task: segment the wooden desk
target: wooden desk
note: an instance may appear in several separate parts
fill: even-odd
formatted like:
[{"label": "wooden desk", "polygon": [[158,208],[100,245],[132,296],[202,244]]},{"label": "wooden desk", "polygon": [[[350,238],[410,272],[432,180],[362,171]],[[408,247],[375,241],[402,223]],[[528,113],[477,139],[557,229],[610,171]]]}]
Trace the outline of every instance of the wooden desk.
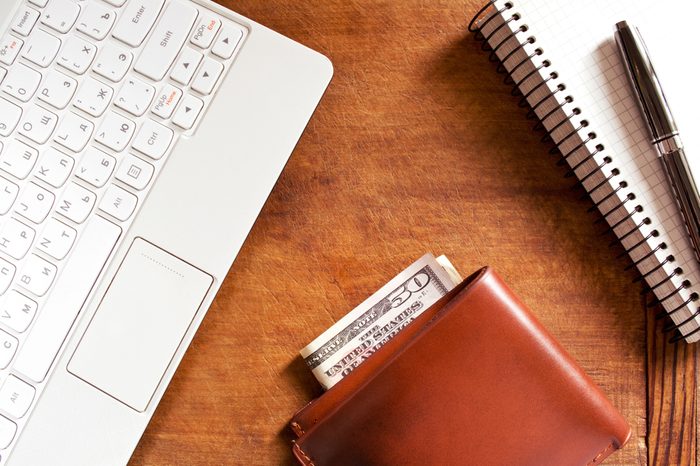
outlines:
[{"label": "wooden desk", "polygon": [[243,14],[330,56],[335,66],[335,78],[207,316],[133,458],[131,465],[263,465],[292,464],[286,423],[293,412],[321,391],[297,355],[298,350],[427,250],[447,254],[465,275],[485,264],[493,265],[598,383],[631,423],[633,435],[628,445],[605,464],[696,464],[696,405],[697,355],[695,347],[666,345],[653,320],[653,310],[647,311],[633,272],[622,272],[626,262],[614,258],[622,249],[608,246],[611,237],[600,237],[605,230],[587,210],[590,204],[549,154],[500,78],[465,28],[483,0],[328,0],[311,2],[295,0],[222,0]]}]

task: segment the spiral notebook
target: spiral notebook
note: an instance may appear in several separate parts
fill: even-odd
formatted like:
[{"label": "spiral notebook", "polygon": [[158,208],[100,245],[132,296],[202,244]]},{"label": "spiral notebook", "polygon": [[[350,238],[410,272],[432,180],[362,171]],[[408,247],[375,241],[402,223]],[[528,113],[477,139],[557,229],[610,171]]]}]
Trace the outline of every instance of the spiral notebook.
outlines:
[{"label": "spiral notebook", "polygon": [[625,73],[614,39],[615,23],[626,20],[638,26],[645,39],[679,128],[695,178],[700,179],[700,120],[697,114],[700,100],[696,91],[696,81],[700,79],[697,41],[697,19],[700,15],[700,1],[680,0],[493,0],[478,13],[470,27],[492,60],[500,62],[499,69],[521,97],[521,105],[530,109],[529,116],[540,120],[536,126],[545,130],[556,145],[563,161],[577,177],[630,256],[632,263],[671,319],[665,330],[676,331],[673,340],[700,341],[700,266],[694,254],[679,210],[655,148],[650,144],[648,132]]}]

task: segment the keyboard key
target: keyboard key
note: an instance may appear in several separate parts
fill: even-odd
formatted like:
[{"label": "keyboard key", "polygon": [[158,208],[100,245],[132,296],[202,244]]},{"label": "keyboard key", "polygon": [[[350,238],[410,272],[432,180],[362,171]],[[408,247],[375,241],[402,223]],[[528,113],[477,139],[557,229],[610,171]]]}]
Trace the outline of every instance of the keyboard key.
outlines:
[{"label": "keyboard key", "polygon": [[23,102],[29,101],[36,91],[41,80],[41,74],[23,64],[19,63],[10,69],[0,88],[5,92]]},{"label": "keyboard key", "polygon": [[27,111],[20,122],[19,129],[19,133],[25,136],[38,144],[44,144],[49,138],[56,126],[58,118],[55,114],[44,109],[36,105],[32,105]]},{"label": "keyboard key", "polygon": [[115,99],[115,105],[120,108],[136,116],[142,116],[149,107],[155,95],[155,90],[152,85],[147,84],[142,81],[135,78],[129,78],[123,85]]},{"label": "keyboard key", "polygon": [[3,177],[0,177],[0,215],[6,214],[10,209],[14,203],[16,199],[19,192],[19,187],[15,184],[13,182],[9,181]]},{"label": "keyboard key", "polygon": [[16,424],[3,416],[0,415],[0,448],[4,449],[8,447],[14,438],[17,428]]},{"label": "keyboard key", "polygon": [[59,54],[57,62],[60,65],[77,74],[83,74],[88,70],[94,59],[98,48],[94,45],[75,36],[72,36],[67,39],[63,48]]},{"label": "keyboard key", "polygon": [[109,112],[103,121],[96,134],[95,140],[100,143],[112,149],[117,152],[119,152],[126,148],[134,134],[135,126],[134,122],[114,112]]},{"label": "keyboard key", "polygon": [[197,73],[192,84],[192,89],[202,94],[206,95],[210,94],[221,76],[224,68],[222,64],[219,62],[210,58],[205,58],[202,66]]},{"label": "keyboard key", "polygon": [[4,150],[0,155],[0,169],[1,169],[21,180],[26,178],[34,167],[38,158],[38,150],[18,140],[12,140],[7,145]]},{"label": "keyboard key", "polygon": [[44,11],[41,17],[41,22],[47,26],[61,33],[65,33],[69,31],[75,23],[80,13],[80,6],[75,2],[71,0],[51,0],[48,6]]},{"label": "keyboard key", "polygon": [[[0,368],[3,369],[7,367],[16,353],[18,342],[16,338],[4,331],[0,330]],[[0,419],[0,444],[2,444],[2,432],[2,419]]]},{"label": "keyboard key", "polygon": [[58,53],[61,45],[60,39],[44,31],[39,29],[32,36],[27,43],[22,54],[23,57],[41,67],[47,67],[54,59]]},{"label": "keyboard key", "polygon": [[62,199],[58,202],[56,212],[79,224],[84,222],[88,217],[94,207],[96,200],[96,195],[87,189],[75,183],[69,183],[62,195]]},{"label": "keyboard key", "polygon": [[14,218],[10,218],[4,226],[0,235],[0,249],[9,255],[13,258],[18,260],[24,257],[29,250],[35,237],[35,230],[25,225]]},{"label": "keyboard key", "polygon": [[73,97],[76,91],[78,84],[76,80],[64,74],[54,70],[49,70],[43,83],[39,91],[38,98],[57,109],[62,109],[66,107]]},{"label": "keyboard key", "polygon": [[215,16],[211,13],[207,12],[199,21],[190,42],[203,49],[207,49],[211,44],[216,34],[221,26],[221,22],[218,17]]},{"label": "keyboard key", "polygon": [[85,181],[98,188],[104,186],[111,176],[116,165],[115,158],[93,147],[89,147],[83,156],[79,167],[76,172],[76,176]]},{"label": "keyboard key", "polygon": [[8,34],[6,34],[0,42],[0,62],[6,65],[10,65],[14,62],[22,47],[25,42],[20,39],[16,38]]},{"label": "keyboard key", "polygon": [[28,0],[29,2],[30,3],[38,7],[42,8],[46,6],[48,2],[48,0]]},{"label": "keyboard key", "polygon": [[143,123],[133,143],[133,148],[142,153],[154,159],[159,159],[165,154],[171,143],[174,135],[172,130],[147,118]]},{"label": "keyboard key", "polygon": [[94,2],[86,5],[78,23],[77,30],[82,32],[96,40],[101,40],[105,38],[114,24],[116,17],[116,13],[112,10]]},{"label": "keyboard key", "polygon": [[96,73],[114,82],[119,82],[126,74],[130,66],[133,59],[132,53],[125,49],[108,42],[104,44],[93,68]]},{"label": "keyboard key", "polygon": [[154,166],[146,162],[139,158],[129,154],[122,161],[114,177],[127,185],[139,191],[145,189],[152,177],[154,172]]},{"label": "keyboard key", "polygon": [[126,0],[103,0],[110,4],[116,7],[120,7],[124,5],[126,2]]},{"label": "keyboard key", "polygon": [[198,10],[189,4],[172,2],[167,7],[153,33],[149,39],[134,67],[136,71],[156,81],[162,80],[171,66],[185,42],[198,14]]},{"label": "keyboard key", "polygon": [[27,259],[21,272],[18,278],[18,284],[31,293],[39,297],[45,295],[48,291],[56,276],[57,270],[56,266],[32,253]]},{"label": "keyboard key", "polygon": [[82,84],[74,103],[76,107],[95,117],[101,116],[110,104],[114,92],[112,88],[92,78],[87,78]]},{"label": "keyboard key", "polygon": [[70,150],[74,152],[81,152],[92,136],[94,128],[93,123],[71,112],[69,112],[64,115],[54,138],[54,141]]},{"label": "keyboard key", "polygon": [[23,417],[27,412],[33,401],[35,394],[35,389],[30,385],[13,375],[9,375],[0,389],[0,409],[16,419]]},{"label": "keyboard key", "polygon": [[130,2],[122,13],[120,18],[113,32],[113,37],[133,47],[139,47],[153,26],[163,6],[165,0],[135,0]]},{"label": "keyboard key", "polygon": [[204,105],[203,101],[195,97],[187,95],[184,98],[173,119],[174,124],[186,130],[192,128]]},{"label": "keyboard key", "polygon": [[88,223],[70,258],[60,276],[53,292],[45,304],[25,342],[13,368],[31,380],[40,382],[44,380],[53,361],[95,282],[121,234],[121,229],[115,224],[95,215]]},{"label": "keyboard key", "polygon": [[22,114],[22,109],[18,106],[4,99],[0,98],[0,136],[9,136],[18,124]]},{"label": "keyboard key", "polygon": [[66,182],[72,171],[74,164],[74,159],[54,148],[48,148],[41,157],[35,175],[39,179],[56,188],[61,187]]},{"label": "keyboard key", "polygon": [[16,15],[11,26],[13,31],[22,36],[28,36],[32,30],[39,16],[39,12],[31,8],[26,7],[22,7]]},{"label": "keyboard key", "polygon": [[[36,314],[37,306],[36,302],[15,290],[11,290],[0,308],[0,322],[16,332],[21,333],[25,331],[28,327]],[[0,347],[8,339],[0,334]],[[3,348],[0,348],[0,360],[4,359],[2,353]]]},{"label": "keyboard key", "polygon": [[41,223],[47,217],[53,206],[55,200],[55,196],[52,192],[48,191],[34,183],[29,183],[21,194],[16,208],[16,212],[33,222],[37,224]]},{"label": "keyboard key", "polygon": [[121,221],[125,221],[134,213],[137,203],[137,197],[123,189],[115,185],[110,185],[100,203],[99,208],[102,211]]},{"label": "keyboard key", "polygon": [[76,230],[60,221],[54,218],[50,218],[47,222],[46,226],[38,239],[37,248],[52,257],[58,260],[64,259],[73,246],[77,235]]},{"label": "keyboard key", "polygon": [[231,25],[225,24],[212,49],[212,53],[217,56],[224,59],[230,59],[234,52],[243,35],[243,31],[239,28]]},{"label": "keyboard key", "polygon": [[185,47],[171,74],[171,78],[182,85],[188,85],[192,78],[203,57],[202,54],[189,47]]},{"label": "keyboard key", "polygon": [[11,263],[4,259],[0,258],[0,295],[4,294],[7,290],[12,282],[16,271],[16,267]]},{"label": "keyboard key", "polygon": [[152,109],[152,112],[156,115],[166,119],[170,118],[182,96],[182,91],[174,86],[166,84],[160,92],[155,100],[155,104]]}]

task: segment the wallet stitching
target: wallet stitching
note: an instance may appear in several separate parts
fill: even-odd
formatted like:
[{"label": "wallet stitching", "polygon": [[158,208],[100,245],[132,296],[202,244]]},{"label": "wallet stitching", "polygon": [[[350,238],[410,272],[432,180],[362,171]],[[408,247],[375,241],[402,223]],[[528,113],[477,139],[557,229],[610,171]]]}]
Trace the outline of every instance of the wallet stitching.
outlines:
[{"label": "wallet stitching", "polygon": [[597,463],[601,458],[603,456],[607,453],[614,447],[614,443],[610,443],[609,445],[598,453],[593,460],[588,463],[587,466],[591,466]]},{"label": "wallet stitching", "polygon": [[299,452],[308,463],[308,466],[314,466],[313,460],[308,456],[300,446],[297,442],[295,445],[297,452]]},{"label": "wallet stitching", "polygon": [[292,422],[291,425],[292,430],[299,436],[301,436],[305,434],[305,431],[301,425],[297,422]]}]

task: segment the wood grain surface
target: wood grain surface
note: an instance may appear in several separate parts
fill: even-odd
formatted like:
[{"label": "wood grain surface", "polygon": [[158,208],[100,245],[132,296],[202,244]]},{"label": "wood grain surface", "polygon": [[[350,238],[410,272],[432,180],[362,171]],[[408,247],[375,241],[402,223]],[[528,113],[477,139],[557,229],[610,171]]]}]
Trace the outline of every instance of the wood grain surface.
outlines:
[{"label": "wood grain surface", "polygon": [[426,251],[446,254],[465,275],[486,264],[494,267],[602,388],[632,425],[632,438],[626,447],[609,458],[606,465],[697,464],[697,353],[695,347],[668,345],[645,300],[632,272],[624,272],[625,261],[614,258],[621,252],[587,210],[591,205],[547,150],[507,88],[465,28],[482,0],[323,0],[227,0],[220,3],[327,55],[335,65],[335,77],[192,344],[133,457],[131,465],[291,465],[290,439],[286,426],[291,414],[321,392],[298,356],[298,350]]}]

